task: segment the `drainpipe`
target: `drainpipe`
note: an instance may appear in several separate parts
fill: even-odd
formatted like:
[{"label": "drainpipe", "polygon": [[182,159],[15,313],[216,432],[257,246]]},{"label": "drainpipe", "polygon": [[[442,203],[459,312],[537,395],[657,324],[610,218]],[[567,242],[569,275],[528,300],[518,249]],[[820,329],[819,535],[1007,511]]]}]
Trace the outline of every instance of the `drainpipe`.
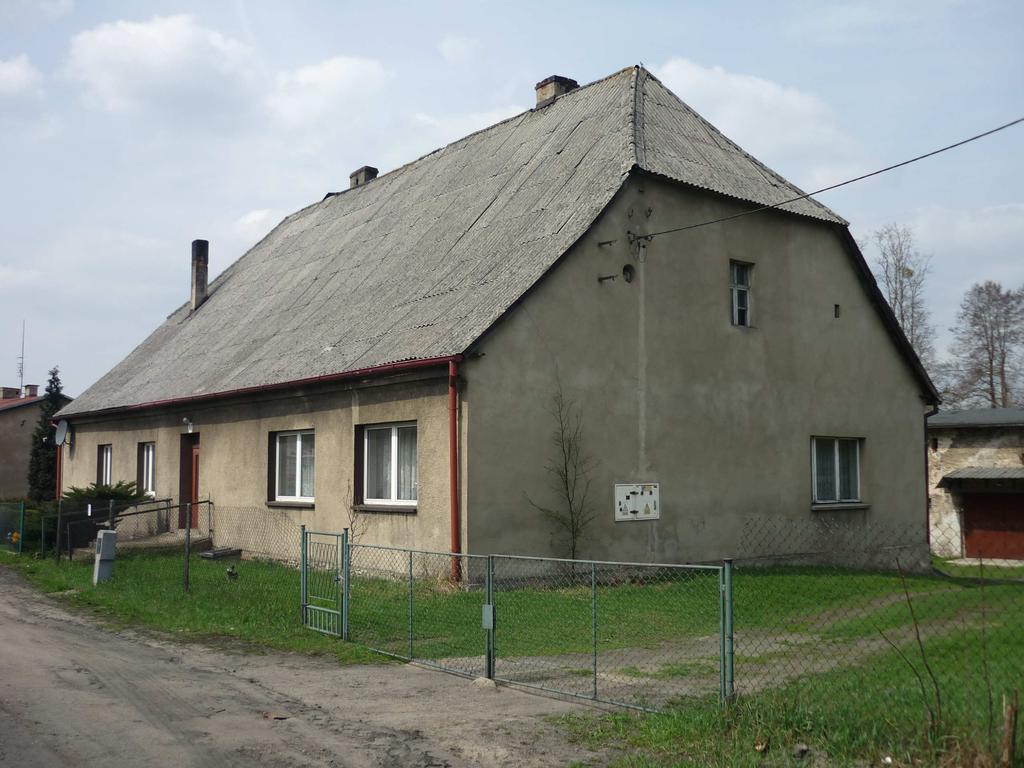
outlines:
[{"label": "drainpipe", "polygon": [[[450,530],[451,534],[450,551],[455,554],[460,554],[461,547],[458,472],[459,459],[458,450],[458,369],[457,362],[450,360],[448,366],[449,448],[450,474]],[[451,577],[454,583],[461,581],[461,561],[459,557],[452,557],[451,568]]]}]

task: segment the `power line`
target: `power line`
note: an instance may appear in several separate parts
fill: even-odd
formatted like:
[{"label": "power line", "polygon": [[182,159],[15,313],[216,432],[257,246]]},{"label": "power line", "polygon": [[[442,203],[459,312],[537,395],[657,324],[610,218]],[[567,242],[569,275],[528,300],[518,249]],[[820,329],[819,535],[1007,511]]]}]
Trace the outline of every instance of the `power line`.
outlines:
[{"label": "power line", "polygon": [[631,235],[631,240],[649,240],[656,236],[693,229],[714,224],[773,209],[857,182],[919,161],[968,144],[1024,122],[1024,116],[1007,123],[957,142],[886,167],[801,195],[769,205],[765,205],[754,209],[710,220],[649,233]]}]

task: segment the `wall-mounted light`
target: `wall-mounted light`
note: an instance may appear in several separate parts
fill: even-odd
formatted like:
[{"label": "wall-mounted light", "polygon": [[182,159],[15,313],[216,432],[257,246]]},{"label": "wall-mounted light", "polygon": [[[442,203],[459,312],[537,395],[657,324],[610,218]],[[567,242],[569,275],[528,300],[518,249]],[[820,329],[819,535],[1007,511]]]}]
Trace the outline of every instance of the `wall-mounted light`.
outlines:
[{"label": "wall-mounted light", "polygon": [[191,420],[187,417],[183,417],[182,422],[185,425],[187,433],[192,434],[194,429],[194,426]]}]

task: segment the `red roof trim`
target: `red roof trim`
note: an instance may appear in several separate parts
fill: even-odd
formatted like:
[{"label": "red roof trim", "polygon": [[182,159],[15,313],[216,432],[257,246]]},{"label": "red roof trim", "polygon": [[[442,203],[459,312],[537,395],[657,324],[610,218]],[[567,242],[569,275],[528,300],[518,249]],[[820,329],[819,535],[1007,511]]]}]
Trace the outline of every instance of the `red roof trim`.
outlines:
[{"label": "red roof trim", "polygon": [[461,354],[392,363],[340,373],[328,374],[283,382],[239,388],[220,392],[173,398],[125,406],[69,414],[65,417],[70,420],[86,416],[126,413],[147,409],[173,405],[229,398],[249,394],[287,389],[364,377],[388,374],[447,364],[451,362],[461,362],[463,358]]}]

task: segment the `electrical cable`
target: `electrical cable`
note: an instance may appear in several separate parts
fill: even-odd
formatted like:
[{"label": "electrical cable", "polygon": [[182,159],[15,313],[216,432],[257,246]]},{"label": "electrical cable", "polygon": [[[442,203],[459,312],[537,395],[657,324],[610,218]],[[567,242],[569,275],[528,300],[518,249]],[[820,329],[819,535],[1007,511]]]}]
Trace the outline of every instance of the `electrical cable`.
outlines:
[{"label": "electrical cable", "polygon": [[856,177],[807,193],[769,205],[715,219],[649,233],[640,234],[634,233],[629,236],[631,240],[650,240],[656,236],[693,229],[727,221],[768,210],[774,209],[795,202],[869,178],[879,175],[962,146],[1024,122],[1024,116],[994,128],[946,146]]}]

